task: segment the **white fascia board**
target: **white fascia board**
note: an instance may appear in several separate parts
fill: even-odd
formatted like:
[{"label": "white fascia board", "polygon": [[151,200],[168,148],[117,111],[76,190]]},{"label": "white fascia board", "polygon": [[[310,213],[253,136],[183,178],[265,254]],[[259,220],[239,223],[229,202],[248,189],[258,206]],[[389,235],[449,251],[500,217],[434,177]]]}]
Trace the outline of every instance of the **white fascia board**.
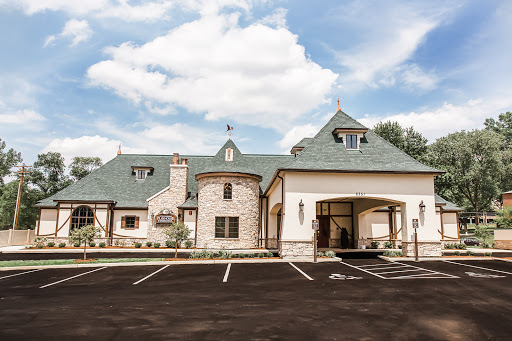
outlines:
[{"label": "white fascia board", "polygon": [[167,186],[167,187],[163,189],[146,200],[148,202],[161,194],[166,191],[170,189],[170,186]]}]

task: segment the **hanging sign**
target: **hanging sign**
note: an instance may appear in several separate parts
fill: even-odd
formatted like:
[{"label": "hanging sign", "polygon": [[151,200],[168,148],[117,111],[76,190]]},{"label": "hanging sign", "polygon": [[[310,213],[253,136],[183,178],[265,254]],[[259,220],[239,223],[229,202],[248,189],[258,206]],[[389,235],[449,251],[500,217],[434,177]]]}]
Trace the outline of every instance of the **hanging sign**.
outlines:
[{"label": "hanging sign", "polygon": [[418,220],[419,219],[412,219],[412,224],[414,229],[417,229],[419,227]]},{"label": "hanging sign", "polygon": [[312,229],[316,231],[317,229],[318,231],[319,225],[319,221],[318,219],[314,219],[313,221],[312,219]]},{"label": "hanging sign", "polygon": [[171,224],[175,222],[176,222],[176,216],[172,214],[160,214],[155,217],[157,225],[158,224],[163,223],[167,223]]}]

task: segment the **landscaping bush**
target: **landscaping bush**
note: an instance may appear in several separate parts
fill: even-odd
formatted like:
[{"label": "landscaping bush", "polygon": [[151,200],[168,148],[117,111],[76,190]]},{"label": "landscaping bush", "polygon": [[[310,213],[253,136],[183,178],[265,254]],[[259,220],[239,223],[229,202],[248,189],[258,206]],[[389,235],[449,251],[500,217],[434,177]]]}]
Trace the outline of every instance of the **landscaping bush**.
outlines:
[{"label": "landscaping bush", "polygon": [[273,253],[269,251],[267,254],[267,257],[272,258],[270,257],[274,257]]},{"label": "landscaping bush", "polygon": [[58,247],[61,248],[65,247],[66,245],[66,243],[62,242],[60,243],[59,243]]},{"label": "landscaping bush", "polygon": [[398,245],[398,248],[401,249],[402,249],[402,245]]},{"label": "landscaping bush", "polygon": [[488,257],[492,256],[492,253],[491,252],[485,252],[484,256],[485,255],[486,256],[490,256]]},{"label": "landscaping bush", "polygon": [[326,255],[322,252],[321,251],[317,252],[317,257],[323,257]]},{"label": "landscaping bush", "polygon": [[265,256],[265,254],[263,253],[259,253],[258,256],[260,258],[264,258]]},{"label": "landscaping bush", "polygon": [[245,258],[245,254],[239,254],[239,258],[241,259]]},{"label": "landscaping bush", "polygon": [[389,257],[403,257],[403,252],[401,251],[395,251],[388,250],[384,251],[383,255]]},{"label": "landscaping bush", "polygon": [[34,246],[38,248],[43,248],[47,240],[46,238],[42,237],[36,237],[34,240]]},{"label": "landscaping bush", "polygon": [[36,247],[40,249],[41,249],[45,246],[42,244],[37,244]]},{"label": "landscaping bush", "polygon": [[169,248],[173,248],[175,247],[175,243],[169,240],[166,240],[165,243],[166,247]]},{"label": "landscaping bush", "polygon": [[461,252],[460,254],[460,251],[455,251],[455,253],[453,253],[457,256],[460,256]]},{"label": "landscaping bush", "polygon": [[393,245],[391,241],[386,241],[384,244],[384,248],[389,249],[390,249],[394,246]]},{"label": "landscaping bush", "polygon": [[96,245],[96,243],[94,242],[90,242],[89,245],[91,247],[95,247]]},{"label": "landscaping bush", "polygon": [[465,250],[467,247],[467,245],[463,243],[458,243],[460,244],[455,244],[457,249],[461,249]]},{"label": "landscaping bush", "polygon": [[161,244],[159,243],[154,243],[154,248],[160,248]]},{"label": "landscaping bush", "polygon": [[329,258],[333,258],[336,257],[336,253],[334,251],[330,250],[325,252],[325,256]]},{"label": "landscaping bush", "polygon": [[484,241],[481,243],[481,247],[484,248],[489,248],[491,247],[490,243],[486,242],[488,241]]},{"label": "landscaping bush", "polygon": [[48,242],[47,246],[50,247],[54,247],[55,245],[55,243],[53,242]]},{"label": "landscaping bush", "polygon": [[447,249],[454,249],[456,244],[448,243],[444,245],[444,248]]},{"label": "landscaping bush", "polygon": [[154,244],[152,242],[146,242],[146,247],[150,247]]},{"label": "landscaping bush", "polygon": [[378,241],[372,241],[370,247],[372,249],[378,249],[380,244]]},{"label": "landscaping bush", "polygon": [[185,247],[188,249],[192,247],[193,246],[193,242],[189,240],[188,239],[185,243]]},{"label": "landscaping bush", "polygon": [[200,258],[201,253],[197,251],[194,251],[190,253],[189,258],[192,259],[196,259]]},{"label": "landscaping bush", "polygon": [[81,243],[80,245],[80,242],[76,242],[72,245],[75,247],[80,247]]},{"label": "landscaping bush", "polygon": [[106,243],[104,242],[100,242],[99,245],[99,247],[104,248],[106,247]]},{"label": "landscaping bush", "polygon": [[472,256],[474,253],[472,251],[468,250],[467,252],[466,250],[466,255],[468,256]]},{"label": "landscaping bush", "polygon": [[135,248],[141,248],[142,244],[143,243],[137,242],[134,243]]},{"label": "landscaping bush", "polygon": [[254,258],[254,254],[252,253],[251,253],[247,255],[249,259],[250,258]]}]

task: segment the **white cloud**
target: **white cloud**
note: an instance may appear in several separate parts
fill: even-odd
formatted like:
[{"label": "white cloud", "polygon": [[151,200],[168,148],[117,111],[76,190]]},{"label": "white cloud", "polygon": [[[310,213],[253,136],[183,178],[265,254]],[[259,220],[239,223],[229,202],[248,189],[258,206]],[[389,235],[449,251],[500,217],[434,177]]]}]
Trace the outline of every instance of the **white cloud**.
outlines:
[{"label": "white cloud", "polygon": [[280,147],[284,153],[288,153],[294,145],[298,143],[302,139],[306,137],[314,137],[322,127],[310,124],[300,126],[296,126],[289,130],[285,135],[279,142]]},{"label": "white cloud", "polygon": [[[61,153],[65,159],[66,165],[71,162],[73,157],[80,156],[97,156],[101,158],[104,163],[116,156],[120,141],[113,140],[96,135],[97,136],[84,136],[77,138],[69,138],[71,137],[53,139],[47,146],[45,146],[41,152],[44,153],[51,151]],[[129,151],[129,148],[123,148],[125,153]]]},{"label": "white cloud", "polygon": [[211,120],[226,118],[239,122],[284,130],[292,120],[310,111],[325,101],[337,77],[331,70],[324,69],[306,57],[304,47],[297,43],[298,36],[283,28],[275,29],[257,23],[244,28],[238,26],[238,15],[207,15],[200,19],[183,25],[156,39],[141,46],[128,42],[105,50],[112,58],[91,66],[86,72],[91,84],[114,90],[118,94],[137,103],[143,100],[182,107],[193,113],[206,113],[206,119]]},{"label": "white cloud", "polygon": [[344,9],[340,22],[350,26],[352,31],[357,33],[353,40],[360,41],[354,47],[336,52],[339,64],[347,70],[340,78],[347,89],[363,85],[372,87],[401,85],[427,90],[435,88],[439,79],[432,71],[425,72],[417,65],[411,62],[414,53],[426,38],[429,33],[442,23],[442,22],[452,10],[440,4],[427,4],[423,3],[419,5],[401,1],[392,3],[377,3],[365,4],[358,2]]},{"label": "white cloud", "polygon": [[493,117],[502,112],[509,111],[512,107],[512,96],[492,99],[472,99],[460,105],[456,105],[445,102],[442,106],[434,109],[417,112],[401,113],[382,117],[367,115],[363,118],[357,120],[369,128],[381,121],[396,121],[405,127],[413,127],[427,138],[431,142],[438,138],[457,131],[464,130],[471,130],[477,128],[483,128],[483,123],[486,118]]},{"label": "white cloud", "polygon": [[176,108],[175,108],[171,105],[167,105],[162,107],[154,106],[150,101],[146,101],[145,104],[146,107],[149,112],[154,113],[160,115],[168,115],[177,114]]},{"label": "white cloud", "polygon": [[286,18],[287,10],[283,8],[278,8],[270,15],[265,17],[258,21],[262,24],[273,27],[280,28],[285,28],[287,27],[286,22]]},{"label": "white cloud", "polygon": [[70,19],[66,23],[62,31],[58,36],[52,35],[48,36],[45,41],[43,47],[47,47],[49,44],[54,45],[54,42],[58,39],[66,38],[71,40],[70,46],[74,47],[81,42],[89,40],[93,33],[89,26],[88,22],[85,20]]},{"label": "white cloud", "polygon": [[33,110],[26,109],[24,110],[20,110],[13,112],[4,113],[0,113],[0,124],[26,124],[30,125],[34,123],[46,120],[41,114]]}]

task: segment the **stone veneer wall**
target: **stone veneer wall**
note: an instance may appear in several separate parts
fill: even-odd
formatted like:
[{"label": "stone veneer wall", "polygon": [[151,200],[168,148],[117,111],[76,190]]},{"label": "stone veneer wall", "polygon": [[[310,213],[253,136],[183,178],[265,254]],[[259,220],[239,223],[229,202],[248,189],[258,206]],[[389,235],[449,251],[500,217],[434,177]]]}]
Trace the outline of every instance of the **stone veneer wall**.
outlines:
[{"label": "stone veneer wall", "polygon": [[[439,257],[442,255],[441,248],[441,242],[434,241],[428,242],[418,241],[418,252],[420,257]],[[402,241],[402,251],[404,256],[411,257],[415,256],[415,242],[408,242]]]},{"label": "stone veneer wall", "polygon": [[307,257],[309,256],[312,257],[314,252],[314,248],[313,241],[281,241],[281,249],[280,256],[283,258]]},{"label": "stone veneer wall", "polygon": [[[197,240],[197,248],[225,248],[229,249],[248,248],[258,248],[258,223],[259,185],[259,181],[252,177],[228,176],[208,176],[198,179],[198,193]],[[215,217],[239,217],[239,238],[235,239],[223,238],[215,238]],[[232,200],[223,200],[224,186],[225,183],[232,183]]]},{"label": "stone veneer wall", "polygon": [[501,249],[512,250],[512,240],[495,240],[494,243],[494,248],[497,249]]},{"label": "stone veneer wall", "polygon": [[167,209],[178,218],[179,212],[177,206],[181,205],[187,198],[187,191],[188,165],[180,165],[170,164],[170,186],[169,190],[163,192],[149,201],[148,206],[148,230],[147,241],[164,243],[166,239],[165,235],[161,231],[170,225],[167,224],[156,226],[154,216],[155,216],[162,212],[162,210]]}]

